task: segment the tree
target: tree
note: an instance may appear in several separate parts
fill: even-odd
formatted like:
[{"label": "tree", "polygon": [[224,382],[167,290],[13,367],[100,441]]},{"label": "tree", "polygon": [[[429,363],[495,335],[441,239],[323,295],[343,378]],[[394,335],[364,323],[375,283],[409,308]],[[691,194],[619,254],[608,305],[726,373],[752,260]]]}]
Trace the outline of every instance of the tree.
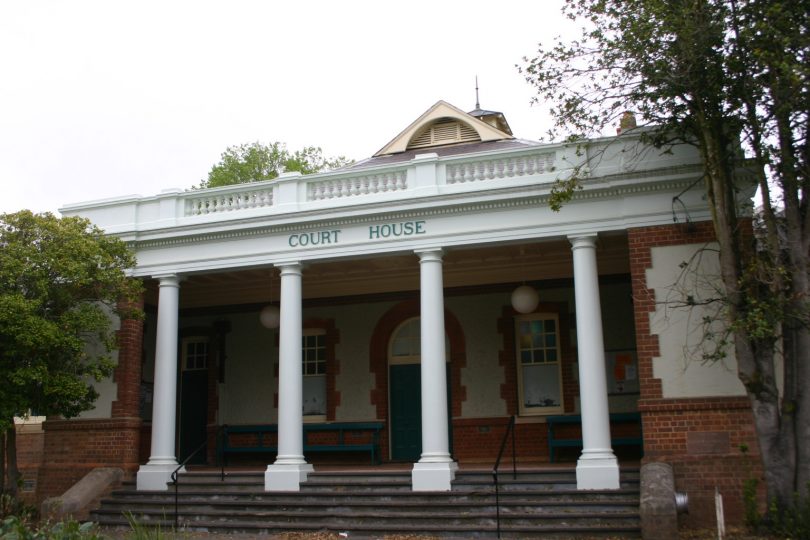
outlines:
[{"label": "tree", "polygon": [[121,240],[106,235],[87,220],[76,217],[58,218],[49,213],[37,214],[26,210],[0,216],[0,372],[4,376],[0,388],[0,431],[3,435],[9,470],[9,491],[14,495],[18,476],[16,465],[14,417],[33,411],[40,415],[57,415],[72,417],[91,408],[98,395],[91,383],[111,374],[113,366],[110,355],[115,345],[115,333],[110,320],[110,314],[128,317],[139,316],[126,308],[142,290],[140,282],[127,277],[126,270],[135,264],[134,256]]},{"label": "tree", "polygon": [[208,188],[275,179],[281,172],[298,171],[307,174],[338,168],[353,163],[344,157],[324,158],[321,148],[312,146],[290,153],[284,143],[276,142],[265,145],[258,142],[252,143],[229,147],[222,153],[220,161],[212,167],[206,180],[201,181],[199,188]]},{"label": "tree", "polygon": [[[719,249],[725,319],[732,333],[739,377],[751,401],[769,499],[784,508],[796,492],[806,501],[810,476],[810,350],[808,255],[810,244],[810,217],[808,213],[808,177],[810,101],[810,6],[809,0],[568,0],[564,10],[569,18],[586,22],[580,39],[567,44],[558,39],[551,47],[540,46],[537,55],[520,68],[542,98],[552,103],[556,122],[552,133],[601,133],[628,111],[637,111],[646,141],[663,149],[676,142],[694,144],[704,160],[704,183]],[[738,191],[754,178],[764,201],[755,233],[750,235],[752,220],[739,210]],[[570,199],[579,182],[576,178],[556,187],[557,203]],[[777,375],[778,350],[784,362],[784,391],[780,396]]]}]

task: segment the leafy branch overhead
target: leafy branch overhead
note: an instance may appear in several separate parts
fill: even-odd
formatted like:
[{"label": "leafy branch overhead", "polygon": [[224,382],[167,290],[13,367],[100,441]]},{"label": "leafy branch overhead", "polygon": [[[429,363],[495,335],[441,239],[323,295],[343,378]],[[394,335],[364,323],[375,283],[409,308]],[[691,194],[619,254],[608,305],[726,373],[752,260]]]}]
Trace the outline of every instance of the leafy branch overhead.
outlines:
[{"label": "leafy branch overhead", "polygon": [[275,179],[280,173],[297,171],[303,174],[308,174],[340,168],[354,162],[344,157],[324,157],[321,147],[310,146],[293,152],[288,151],[284,143],[274,142],[266,145],[258,142],[229,147],[222,153],[220,161],[211,168],[206,179],[201,181],[199,188],[210,188]]}]

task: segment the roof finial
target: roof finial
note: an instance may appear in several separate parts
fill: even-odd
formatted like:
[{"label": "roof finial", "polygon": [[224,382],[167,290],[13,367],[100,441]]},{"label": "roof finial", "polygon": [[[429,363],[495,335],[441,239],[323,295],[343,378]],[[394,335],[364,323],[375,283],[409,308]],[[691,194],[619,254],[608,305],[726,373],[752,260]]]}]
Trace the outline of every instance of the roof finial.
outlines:
[{"label": "roof finial", "polygon": [[476,84],[475,86],[476,96],[476,101],[475,108],[480,110],[479,97],[478,78],[476,74],[475,80]]}]

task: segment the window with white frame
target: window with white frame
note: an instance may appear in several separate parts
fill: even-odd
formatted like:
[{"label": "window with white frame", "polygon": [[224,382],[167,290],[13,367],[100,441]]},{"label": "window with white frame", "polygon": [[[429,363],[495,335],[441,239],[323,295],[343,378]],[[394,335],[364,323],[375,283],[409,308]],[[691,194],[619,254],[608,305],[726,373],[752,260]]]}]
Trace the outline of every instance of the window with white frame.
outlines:
[{"label": "window with white frame", "polygon": [[182,340],[182,361],[183,371],[204,370],[208,367],[208,337],[189,337]]},{"label": "window with white frame", "polygon": [[558,316],[549,312],[516,317],[516,346],[520,415],[535,415],[562,412],[563,406],[561,358]]},{"label": "window with white frame", "polygon": [[326,398],[327,364],[326,329],[304,329],[302,339],[302,359],[303,393],[302,397],[303,407],[302,412],[306,420],[321,420],[326,418],[327,410]]}]

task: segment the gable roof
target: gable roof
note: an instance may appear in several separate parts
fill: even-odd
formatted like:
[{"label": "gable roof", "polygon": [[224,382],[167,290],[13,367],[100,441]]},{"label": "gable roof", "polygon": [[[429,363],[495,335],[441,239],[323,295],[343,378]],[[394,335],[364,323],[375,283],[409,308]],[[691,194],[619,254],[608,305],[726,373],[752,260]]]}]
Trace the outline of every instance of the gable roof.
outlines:
[{"label": "gable roof", "polygon": [[[434,125],[451,122],[457,124],[461,132],[458,138],[447,141],[451,144],[456,144],[460,142],[487,142],[514,138],[511,134],[500,130],[444,101],[440,100],[413,122],[392,140],[372,156],[376,157],[404,152],[412,147],[415,137],[423,135]],[[433,143],[421,141],[419,147],[441,146],[448,143],[443,141]]]}]

